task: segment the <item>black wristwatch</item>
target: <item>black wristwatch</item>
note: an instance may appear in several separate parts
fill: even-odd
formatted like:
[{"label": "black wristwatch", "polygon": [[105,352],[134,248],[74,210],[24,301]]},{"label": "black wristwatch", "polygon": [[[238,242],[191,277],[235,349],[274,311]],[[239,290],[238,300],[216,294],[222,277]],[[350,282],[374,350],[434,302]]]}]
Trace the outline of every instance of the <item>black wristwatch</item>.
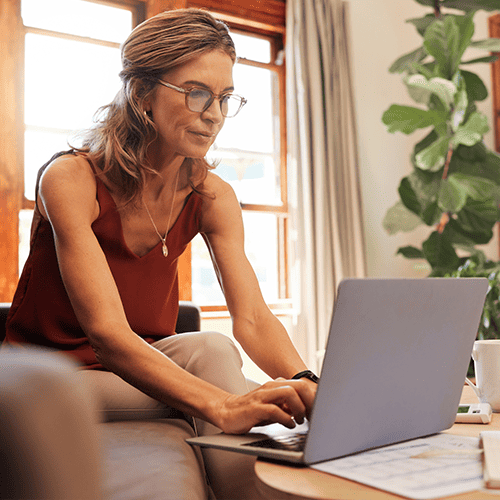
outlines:
[{"label": "black wristwatch", "polygon": [[319,377],[315,375],[312,371],[308,370],[305,370],[298,373],[291,378],[294,379],[306,378],[317,384],[319,381]]}]

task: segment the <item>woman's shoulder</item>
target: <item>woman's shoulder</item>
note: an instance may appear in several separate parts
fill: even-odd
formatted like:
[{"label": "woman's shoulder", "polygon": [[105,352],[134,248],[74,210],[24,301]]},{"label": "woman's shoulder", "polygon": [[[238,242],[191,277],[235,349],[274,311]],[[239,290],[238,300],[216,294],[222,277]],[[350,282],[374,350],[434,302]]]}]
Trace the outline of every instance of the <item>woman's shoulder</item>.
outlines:
[{"label": "woman's shoulder", "polygon": [[55,182],[60,183],[76,184],[81,186],[90,184],[95,185],[96,181],[94,172],[90,163],[84,155],[67,153],[57,157],[51,162],[47,166],[44,170],[41,177],[41,188]]},{"label": "woman's shoulder", "polygon": [[209,171],[205,180],[203,184],[204,190],[210,194],[209,198],[215,201],[218,198],[230,196],[234,195],[234,191],[232,187],[229,183],[225,181],[219,176],[213,172]]},{"label": "woman's shoulder", "polygon": [[[94,205],[96,202],[96,177],[89,161],[83,155],[65,154],[54,159],[44,170],[40,178],[37,200],[37,205],[42,215],[47,219],[46,206],[48,201],[50,205],[56,206],[60,203],[83,207],[89,207],[92,213],[97,213]],[[39,198],[42,203],[38,203]]]},{"label": "woman's shoulder", "polygon": [[201,225],[201,232],[208,233],[227,224],[230,224],[234,217],[238,217],[241,211],[240,206],[235,193],[231,185],[212,172],[209,172],[204,183],[204,189],[211,195],[203,197]]}]

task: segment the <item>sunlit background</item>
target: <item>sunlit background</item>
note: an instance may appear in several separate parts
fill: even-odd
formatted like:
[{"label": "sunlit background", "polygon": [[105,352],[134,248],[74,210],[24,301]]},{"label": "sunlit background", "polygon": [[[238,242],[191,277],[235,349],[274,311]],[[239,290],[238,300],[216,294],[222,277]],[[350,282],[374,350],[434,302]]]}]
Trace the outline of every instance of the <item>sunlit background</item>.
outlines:
[{"label": "sunlit background", "polygon": [[[25,197],[34,200],[36,175],[38,170],[55,152],[68,149],[68,144],[79,146],[78,132],[92,125],[93,117],[98,108],[112,100],[120,85],[118,74],[121,68],[119,44],[125,40],[132,28],[133,19],[131,11],[124,8],[77,0],[22,0],[23,23],[27,27],[25,61]],[[209,160],[218,164],[215,172],[232,185],[241,204],[281,206],[279,151],[278,98],[276,75],[270,70],[246,64],[242,61],[234,70],[235,93],[244,96],[249,101],[238,116],[228,120],[208,156]],[[272,302],[278,300],[278,230],[277,215],[263,211],[244,211],[245,232],[253,236],[245,240],[246,252],[255,270],[266,300]],[[212,305],[225,303],[216,278],[208,251],[201,236],[196,236],[192,246],[192,298],[197,304]],[[271,59],[271,44],[266,39],[234,33],[233,37],[239,58],[268,64]],[[21,268],[29,250],[29,228],[33,212],[25,210],[20,213],[20,262]]]}]

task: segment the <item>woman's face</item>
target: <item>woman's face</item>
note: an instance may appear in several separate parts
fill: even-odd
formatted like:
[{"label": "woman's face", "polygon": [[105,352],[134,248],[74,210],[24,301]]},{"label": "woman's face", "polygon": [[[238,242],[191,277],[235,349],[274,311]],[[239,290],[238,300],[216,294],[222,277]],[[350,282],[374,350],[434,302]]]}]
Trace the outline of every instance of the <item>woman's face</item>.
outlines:
[{"label": "woman's face", "polygon": [[[158,135],[153,147],[159,148],[158,152],[173,159],[177,156],[195,158],[203,158],[215,140],[224,123],[224,118],[221,113],[219,100],[215,99],[209,108],[202,112],[193,112],[187,108],[185,94],[158,84],[150,99],[145,104],[145,110],[151,111],[152,119],[157,127]],[[216,95],[233,91],[233,81],[232,74],[233,62],[230,56],[223,52],[219,50],[208,52],[177,68],[164,74],[161,80],[184,89],[193,88],[208,89]]]}]

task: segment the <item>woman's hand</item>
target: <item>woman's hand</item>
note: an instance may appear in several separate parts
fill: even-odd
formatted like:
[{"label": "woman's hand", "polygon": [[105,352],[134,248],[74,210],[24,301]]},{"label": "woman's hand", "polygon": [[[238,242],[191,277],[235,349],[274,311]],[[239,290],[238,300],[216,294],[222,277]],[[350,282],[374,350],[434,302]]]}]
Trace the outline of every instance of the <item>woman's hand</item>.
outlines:
[{"label": "woman's hand", "polygon": [[291,429],[297,424],[303,423],[305,418],[309,418],[314,399],[317,385],[307,380],[287,380],[280,378],[263,385],[244,395],[230,395],[223,402],[219,409],[216,425],[224,432],[230,434],[242,434],[248,432],[252,427],[265,425],[273,423],[279,423]]}]

